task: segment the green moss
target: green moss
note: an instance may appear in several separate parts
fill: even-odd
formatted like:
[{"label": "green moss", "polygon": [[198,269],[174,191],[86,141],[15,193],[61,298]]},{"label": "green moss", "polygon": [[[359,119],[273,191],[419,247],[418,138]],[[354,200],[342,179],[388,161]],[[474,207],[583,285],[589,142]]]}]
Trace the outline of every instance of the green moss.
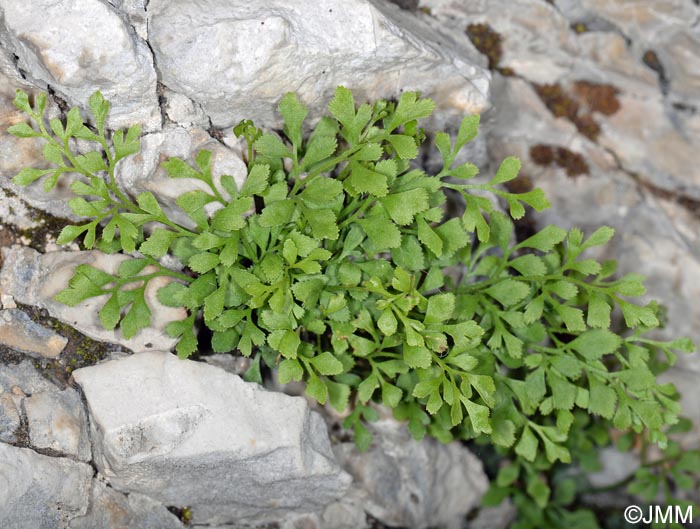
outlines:
[{"label": "green moss", "polygon": [[49,315],[46,310],[31,306],[18,304],[19,308],[25,312],[35,322],[54,331],[67,339],[68,343],[57,359],[43,359],[37,360],[36,368],[47,378],[64,385],[68,385],[73,371],[80,368],[96,364],[113,352],[129,352],[126,348],[117,345],[91,339],[72,327]]},{"label": "green moss", "polygon": [[4,194],[6,198],[19,198],[23,205],[27,211],[27,215],[32,221],[34,225],[29,228],[21,229],[9,223],[0,223],[0,232],[4,232],[5,237],[0,237],[0,247],[16,243],[21,243],[43,253],[46,249],[47,242],[55,240],[65,226],[73,224],[71,220],[55,216],[39,209],[33,207],[28,204],[9,189],[0,189],[0,192]]},{"label": "green moss", "polygon": [[13,433],[15,440],[13,444],[19,447],[28,447],[30,444],[28,423],[23,412],[22,414],[20,424]]},{"label": "green moss", "polygon": [[467,26],[466,33],[477,50],[488,58],[488,65],[489,69],[498,71],[503,75],[509,76],[514,74],[513,70],[509,68],[500,68],[499,65],[502,57],[503,51],[502,47],[503,37],[487,24],[483,23],[471,24]]},{"label": "green moss", "polygon": [[564,117],[572,121],[576,118],[579,110],[579,105],[571,96],[567,94],[559,84],[543,84],[545,85],[534,84],[535,90],[540,98],[544,103],[552,114],[557,117]]},{"label": "green moss", "polygon": [[184,507],[168,506],[167,509],[173,514],[185,525],[190,525],[192,520],[193,513],[190,507]]}]

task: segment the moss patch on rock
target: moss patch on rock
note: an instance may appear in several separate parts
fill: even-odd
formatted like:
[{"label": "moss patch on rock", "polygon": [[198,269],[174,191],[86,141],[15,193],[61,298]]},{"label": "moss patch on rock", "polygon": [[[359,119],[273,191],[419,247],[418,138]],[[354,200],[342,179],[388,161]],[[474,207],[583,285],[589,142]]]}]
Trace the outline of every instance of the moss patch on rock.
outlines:
[{"label": "moss patch on rock", "polygon": [[500,67],[500,63],[503,53],[503,37],[489,25],[484,23],[478,23],[476,24],[469,24],[466,29],[466,33],[472,43],[478,51],[487,57],[488,61],[488,68],[493,71],[497,71],[503,75],[508,76],[515,74],[512,69]]},{"label": "moss patch on rock", "polygon": [[25,312],[31,319],[37,323],[53,330],[67,339],[68,343],[59,356],[54,359],[35,359],[35,366],[42,374],[51,380],[63,386],[69,385],[72,372],[76,369],[96,364],[107,357],[112,353],[119,352],[130,352],[129,350],[119,345],[94,340],[81,333],[72,327],[49,315],[46,310],[31,306],[18,304],[18,308]]}]

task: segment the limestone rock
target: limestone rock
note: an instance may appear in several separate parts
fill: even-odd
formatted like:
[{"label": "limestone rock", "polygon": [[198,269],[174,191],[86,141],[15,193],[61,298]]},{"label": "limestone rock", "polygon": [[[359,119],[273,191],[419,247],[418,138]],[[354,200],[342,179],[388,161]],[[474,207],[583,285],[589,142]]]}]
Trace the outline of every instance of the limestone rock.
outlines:
[{"label": "limestone rock", "polygon": [[13,443],[17,442],[17,432],[21,425],[20,412],[16,402],[22,400],[4,390],[0,395],[0,442],[9,443]]},{"label": "limestone rock", "polygon": [[516,506],[510,500],[506,499],[498,505],[490,507],[481,507],[474,518],[469,520],[465,529],[508,529],[512,523],[516,520],[518,513]]},{"label": "limestone rock", "polygon": [[150,352],[77,370],[73,373],[88,402],[95,463],[114,488],[122,491],[143,493],[165,504],[191,506],[195,523],[263,522],[277,519],[285,513],[319,510],[345,493],[350,478],[338,466],[333,456],[323,420],[309,409],[305,400],[267,391],[215,367],[187,360],[180,360],[168,353]]},{"label": "limestone rock", "polygon": [[365,510],[364,499],[364,493],[353,488],[342,498],[338,501],[328,505],[319,518],[319,529],[365,529],[369,527]]},{"label": "limestone rock", "polygon": [[52,391],[56,387],[38,372],[34,366],[34,360],[24,360],[17,363],[13,363],[7,362],[0,364],[0,388],[5,392],[13,393],[15,395],[23,396],[46,391]]},{"label": "limestone rock", "polygon": [[146,17],[146,11],[149,1],[150,0],[106,0],[114,7],[126,15],[131,25],[142,40],[147,40],[148,36],[148,27]]},{"label": "limestone rock", "polygon": [[[11,183],[11,179],[23,168],[29,166],[36,166],[38,160],[42,159],[43,140],[35,138],[17,138],[5,132],[8,127],[27,120],[26,116],[14,107],[13,102],[17,88],[23,89],[31,94],[39,92],[16,72],[9,50],[0,47],[0,122],[0,217],[3,223],[10,223],[22,229],[30,229],[37,225],[38,221],[27,206],[32,206],[60,217],[66,217],[71,213],[66,203],[72,191],[59,185],[50,194],[45,193],[41,184],[22,188]],[[47,102],[46,116],[51,118],[58,117],[60,111],[50,97]]]},{"label": "limestone rock", "polygon": [[366,453],[359,453],[351,442],[336,447],[336,453],[342,465],[355,479],[353,486],[359,488],[365,494],[364,507],[367,512],[387,525],[423,529],[431,527],[459,528],[468,512],[479,504],[481,497],[488,487],[488,480],[478,459],[465,448],[457,443],[443,445],[434,439],[424,439],[421,443],[412,439],[405,425],[389,419],[370,424],[376,441]]},{"label": "limestone rock", "polygon": [[[150,191],[159,198],[167,215],[183,225],[191,227],[195,225],[176,204],[177,198],[188,191],[197,190],[211,192],[207,185],[200,180],[185,178],[171,179],[161,166],[162,162],[169,157],[179,157],[194,165],[195,154],[202,149],[212,151],[212,176],[215,184],[225,197],[229,196],[220,185],[220,179],[223,174],[232,175],[240,190],[247,176],[247,168],[240,155],[234,150],[212,139],[204,130],[197,128],[186,129],[171,125],[159,132],[145,135],[142,139],[142,151],[139,156],[127,158],[120,163],[117,173],[118,180],[123,189],[134,196],[143,191]],[[216,207],[222,207],[217,203],[211,203],[204,208],[208,213],[212,213]]]},{"label": "limestone rock", "polygon": [[60,391],[56,390],[37,393],[25,399],[23,404],[27,419],[30,445],[35,448],[51,450],[62,455],[70,456],[86,462],[91,460],[91,452],[87,429],[87,419],[83,405],[77,392],[70,388]]},{"label": "limestone rock", "polygon": [[301,0],[264,2],[209,0],[194,3],[151,0],[148,6],[149,38],[164,85],[198,103],[216,127],[229,127],[246,118],[257,120],[258,124],[272,127],[281,124],[274,108],[283,93],[296,90],[315,116],[324,108],[337,85],[342,84],[354,90],[360,99],[395,97],[400,89],[418,89],[428,96],[436,96],[443,111],[461,115],[483,110],[487,105],[488,74],[456,53],[450,36],[441,34],[385,3],[365,0],[328,0],[320,7]]},{"label": "limestone rock", "polygon": [[52,316],[74,327],[90,338],[120,344],[136,352],[154,349],[169,349],[175,345],[176,340],[166,335],[164,329],[168,322],[186,317],[183,309],[165,307],[158,302],[156,296],[157,290],[168,282],[168,278],[157,278],[149,283],[145,295],[152,312],[151,327],[144,329],[131,339],[125,339],[120,330],[110,331],[104,329],[99,320],[99,310],[106,301],[105,296],[91,298],[73,307],[62,304],[53,299],[56,294],[66,288],[76,266],[83,264],[89,264],[110,273],[115,273],[119,265],[127,256],[119,254],[108,255],[97,251],[39,253],[29,248],[16,246],[9,249],[3,249],[4,265],[0,273],[0,290],[12,296],[19,302],[47,309]]},{"label": "limestone rock", "polygon": [[639,467],[641,463],[638,454],[631,452],[621,452],[613,447],[606,447],[599,452],[598,456],[601,467],[599,471],[587,475],[587,478],[593,488],[603,488],[621,482],[635,472]]},{"label": "limestone rock", "polygon": [[[678,436],[678,439],[685,450],[696,450],[700,443],[700,408],[697,404],[698,400],[698,389],[700,386],[700,369],[689,369],[682,364],[687,362],[682,362],[680,366],[671,368],[660,376],[660,383],[666,383],[670,382],[674,384],[681,396],[680,402],[682,409],[681,415],[689,419],[692,424],[691,430]],[[695,367],[696,364],[690,367]]]},{"label": "limestone rock", "polygon": [[70,524],[70,529],[119,529],[123,528],[154,529],[185,529],[179,519],[168,511],[166,507],[143,495],[135,493],[126,495],[114,490],[98,479],[94,479],[90,492],[88,509],[85,515],[73,519]]},{"label": "limestone rock", "polygon": [[[636,174],[641,181],[698,200],[700,196],[700,170],[696,161],[700,135],[687,116],[697,109],[700,66],[695,52],[700,44],[700,31],[689,28],[687,24],[700,19],[700,8],[680,0],[659,1],[643,5],[632,1],[586,0],[573,9],[548,4],[539,0],[496,0],[469,2],[454,0],[426,0],[425,4],[437,20],[457,34],[472,24],[487,24],[492,32],[485,50],[498,60],[497,67],[509,69],[518,75],[506,77],[494,73],[494,88],[499,84],[521,85],[524,78],[534,89],[549,90],[550,118],[576,125],[559,141],[596,142],[613,153],[627,172]],[[510,114],[523,109],[522,103],[499,96],[497,87],[493,97],[495,114]],[[512,131],[493,132],[491,136],[513,136]],[[537,131],[549,125],[532,123],[528,125]],[[607,21],[607,26],[599,24],[601,19]],[[582,139],[572,138],[578,133]]]},{"label": "limestone rock", "polygon": [[584,9],[608,20],[632,39],[650,42],[663,35],[696,23],[700,14],[700,10],[696,4],[683,0],[657,0],[649,4],[641,4],[632,0],[583,0],[579,3]]},{"label": "limestone rock", "polygon": [[4,44],[18,57],[17,66],[41,86],[50,86],[66,98],[71,105],[86,106],[89,96],[98,89],[113,103],[108,122],[111,129],[141,123],[147,131],[160,128],[160,114],[156,92],[156,77],[152,56],[147,45],[125,23],[119,13],[106,3],[99,0],[88,0],[78,3],[64,1],[40,0],[29,3],[7,0],[1,6],[4,22],[0,35]]},{"label": "limestone rock", "polygon": [[28,449],[18,448],[0,442],[0,526],[15,529],[67,529],[70,519],[85,514],[88,507],[88,497],[93,470],[89,465],[64,458],[47,457]]},{"label": "limestone rock", "polygon": [[0,344],[29,354],[33,356],[49,358],[56,358],[66,346],[67,342],[66,338],[32,321],[26,313],[18,309],[8,309],[0,311]]},{"label": "limestone rock", "polygon": [[202,356],[200,359],[210,365],[215,366],[225,371],[242,377],[250,367],[252,362],[250,358],[231,354],[215,354],[208,356]]},{"label": "limestone rock", "polygon": [[0,442],[13,444],[18,443],[27,443],[27,429],[22,427],[23,403],[27,395],[39,391],[50,391],[57,388],[40,375],[30,361],[24,359],[17,362],[3,354],[4,358],[0,362]]},{"label": "limestone rock", "polygon": [[0,308],[7,309],[13,309],[17,308],[16,304],[13,297],[9,295],[5,294],[0,294]]}]

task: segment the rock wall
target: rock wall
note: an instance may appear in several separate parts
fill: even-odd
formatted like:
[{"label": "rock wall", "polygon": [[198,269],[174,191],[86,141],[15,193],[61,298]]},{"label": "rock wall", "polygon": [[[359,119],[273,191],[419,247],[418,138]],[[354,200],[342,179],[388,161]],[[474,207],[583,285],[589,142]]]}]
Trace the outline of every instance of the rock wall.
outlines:
[{"label": "rock wall", "polygon": [[[619,260],[619,273],[641,273],[647,277],[647,300],[656,299],[667,309],[667,326],[656,333],[661,339],[690,336],[696,344],[700,341],[700,206],[700,6],[694,0],[656,0],[645,2],[623,0],[474,0],[425,0],[422,4],[431,17],[472,43],[493,75],[491,107],[485,114],[489,160],[495,164],[507,155],[517,155],[523,163],[520,187],[542,186],[553,206],[543,214],[529,216],[535,225],[554,223],[564,227],[578,226],[589,233],[604,224],[616,228],[617,236],[599,257]],[[700,352],[680,357],[677,366],[664,377],[676,383],[683,396],[684,414],[693,419],[696,429],[685,441],[692,445],[700,441],[700,410],[696,404],[700,379]]]},{"label": "rock wall", "polygon": [[[533,226],[551,222],[591,231],[601,224],[613,225],[619,234],[601,257],[619,259],[621,271],[647,274],[650,295],[668,306],[668,325],[658,335],[700,337],[700,127],[700,6],[694,0],[400,0],[341,0],[308,1],[153,0],[0,0],[0,248],[19,243],[0,256],[0,526],[15,529],[138,527],[176,529],[186,520],[232,529],[267,520],[283,527],[368,528],[368,515],[388,525],[457,527],[478,502],[487,482],[480,464],[464,447],[410,442],[394,423],[379,423],[374,448],[361,457],[348,444],[331,445],[325,428],[303,399],[264,392],[217,367],[178,361],[162,352],[126,356],[124,352],[168,349],[169,341],[157,327],[129,341],[99,328],[93,311],[61,307],[50,299],[69,266],[107,257],[59,250],[54,237],[71,214],[65,203],[70,193],[65,184],[47,196],[40,187],[18,188],[9,181],[19,169],[40,160],[41,143],[9,137],[5,128],[24,119],[11,104],[16,89],[49,90],[49,114],[57,117],[98,89],[112,102],[109,128],[141,124],[143,153],[120,164],[118,181],[127,193],[151,190],[167,203],[184,190],[166,178],[159,164],[164,156],[189,157],[203,146],[214,151],[214,175],[231,174],[240,184],[246,173],[231,126],[246,117],[269,129],[281,125],[273,109],[283,92],[295,90],[317,115],[338,83],[346,85],[361,98],[395,97],[401,90],[420,90],[437,101],[438,111],[428,128],[453,128],[463,114],[482,112],[482,134],[467,154],[488,173],[507,155],[518,155],[524,163],[519,187],[543,186],[553,204],[551,211],[527,217]],[[669,376],[683,393],[686,413],[699,425],[700,355],[682,357]],[[88,337],[118,345],[99,348]],[[698,442],[697,430],[686,442]]]}]

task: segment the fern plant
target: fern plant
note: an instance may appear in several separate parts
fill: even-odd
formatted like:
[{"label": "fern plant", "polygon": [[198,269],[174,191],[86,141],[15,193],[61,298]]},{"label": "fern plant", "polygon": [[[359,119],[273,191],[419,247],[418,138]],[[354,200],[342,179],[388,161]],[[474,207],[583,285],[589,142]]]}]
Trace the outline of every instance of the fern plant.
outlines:
[{"label": "fern plant", "polygon": [[[190,222],[176,222],[149,191],[133,196],[118,184],[118,162],[139,152],[139,127],[109,133],[104,127],[110,104],[97,92],[89,100],[93,121],[87,125],[75,107],[62,119],[44,119],[45,95],[38,95],[31,106],[28,95],[18,90],[15,105],[33,120],[10,127],[15,136],[43,138],[47,169],[25,168],[13,180],[23,186],[42,179],[47,192],[66,174],[73,173],[71,209],[86,222],[61,231],[60,245],[82,236],[83,247],[130,254],[114,275],[83,264],[56,299],[71,306],[95,296],[105,296],[99,319],[107,330],[119,327],[127,339],[149,324],[150,309],[143,296],[148,282],[164,275],[173,280],[157,293],[162,304],[187,308],[187,318],[170,323],[166,333],[178,338],[177,354],[184,359],[197,350],[196,328],[199,321],[213,332],[212,349],[253,357],[247,379],[261,381],[261,363],[276,370],[280,383],[304,380],[308,396],[348,413],[344,426],[354,429],[356,445],[365,450],[372,441],[364,422],[377,418],[374,403],[381,402],[407,423],[416,440],[427,433],[445,442],[456,438],[485,440],[519,462],[498,480],[506,490],[522,471],[528,475],[525,493],[541,505],[549,499],[549,486],[536,476],[556,462],[570,463],[574,424],[592,416],[619,429],[645,433],[652,442],[666,445],[665,426],[676,423],[679,407],[674,386],[658,384],[648,363],[660,352],[673,362],[675,351],[693,351],[690,340],[655,341],[646,334],[659,325],[656,303],[644,306],[630,300],[645,293],[640,275],[615,276],[616,264],[586,258],[586,250],[608,243],[614,232],[605,226],[586,236],[579,230],[550,226],[523,241],[514,242],[512,219],[523,217],[527,206],[541,211],[549,205],[541,189],[516,194],[499,187],[517,177],[521,162],[508,157],[490,180],[473,180],[479,169],[470,163],[455,163],[458,152],[476,136],[480,116],[465,117],[454,140],[442,131],[433,137],[444,163],[440,172],[431,175],[412,165],[426,136],[418,121],[432,114],[434,102],[405,91],[397,101],[357,105],[350,91],[340,86],[328,107],[330,114],[309,126],[306,109],[292,93],[283,97],[278,107],[285,124],[282,136],[265,132],[246,120],[233,130],[247,142],[247,179],[240,189],[229,175],[213,178],[210,151],[200,150],[191,162],[173,157],[163,164],[170,177],[200,179],[208,190],[189,191],[176,200]],[[445,218],[446,193],[461,194],[466,205],[462,217]],[[166,254],[174,255],[183,266],[175,271],[160,264]],[[621,313],[625,328],[620,334],[612,329],[613,309]],[[92,143],[94,149],[77,153],[74,139]],[[501,201],[510,214],[501,213],[483,192]]]}]

